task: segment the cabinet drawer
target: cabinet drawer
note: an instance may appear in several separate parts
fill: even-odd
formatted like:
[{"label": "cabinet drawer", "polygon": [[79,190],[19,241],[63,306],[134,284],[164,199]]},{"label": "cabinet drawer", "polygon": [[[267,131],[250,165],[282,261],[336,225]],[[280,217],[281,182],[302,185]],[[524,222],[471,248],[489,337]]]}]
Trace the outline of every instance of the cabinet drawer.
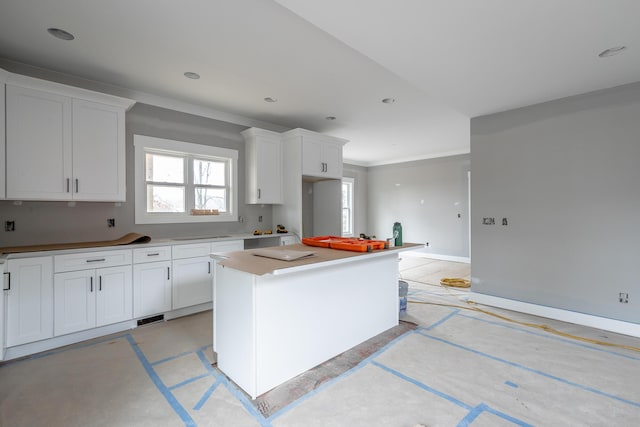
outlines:
[{"label": "cabinet drawer", "polygon": [[123,265],[131,264],[132,260],[132,250],[115,250],[113,251],[104,251],[84,253],[60,255],[54,256],[54,271],[55,273],[88,269],[95,268],[109,267]]},{"label": "cabinet drawer", "polygon": [[172,248],[172,253],[173,259],[179,259],[196,257],[209,255],[211,251],[211,242],[202,242],[204,243],[199,243],[179,245],[174,245]]},{"label": "cabinet drawer", "polygon": [[235,241],[215,242],[211,244],[211,252],[228,252],[239,251],[244,250],[244,240],[239,240]]},{"label": "cabinet drawer", "polygon": [[133,251],[133,263],[135,264],[151,262],[160,261],[164,261],[171,260],[171,246],[157,246],[159,247],[154,247],[135,249]]}]

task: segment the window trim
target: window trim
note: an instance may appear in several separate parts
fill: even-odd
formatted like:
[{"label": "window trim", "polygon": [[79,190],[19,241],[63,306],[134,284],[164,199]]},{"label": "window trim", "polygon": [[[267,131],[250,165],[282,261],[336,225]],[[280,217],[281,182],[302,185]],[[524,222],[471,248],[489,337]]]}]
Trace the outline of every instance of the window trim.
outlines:
[{"label": "window trim", "polygon": [[[179,141],[134,134],[134,172],[135,186],[134,190],[135,208],[135,224],[201,223],[216,222],[238,222],[238,154],[237,150]],[[230,166],[229,199],[228,212],[217,215],[190,215],[190,206],[186,206],[186,213],[147,213],[147,197],[145,173],[145,155],[146,151],[164,152],[168,154],[183,156],[192,156],[197,157],[202,156],[229,159]],[[187,188],[191,184],[185,184]]]},{"label": "window trim", "polygon": [[[347,207],[349,208],[351,231],[350,233],[342,233],[342,237],[355,237],[354,209],[355,211],[355,179],[350,177],[342,177],[341,189],[342,191],[342,187],[346,182],[351,188],[351,206]],[[341,228],[342,230],[345,224],[341,224]],[[343,210],[346,208],[342,205],[341,210]],[[342,220],[342,214],[341,217]]]}]

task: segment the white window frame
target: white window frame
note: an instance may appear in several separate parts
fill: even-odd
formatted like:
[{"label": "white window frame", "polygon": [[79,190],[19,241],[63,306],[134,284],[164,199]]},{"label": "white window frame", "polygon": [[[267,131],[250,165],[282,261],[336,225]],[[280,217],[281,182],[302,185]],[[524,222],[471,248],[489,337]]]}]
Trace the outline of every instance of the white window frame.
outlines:
[{"label": "white window frame", "polygon": [[[351,188],[350,206],[346,207],[350,210],[349,214],[350,218],[349,219],[351,227],[350,232],[342,232],[342,237],[354,237],[355,233],[354,229],[355,227],[354,221],[355,189],[355,179],[348,177],[342,177],[341,193],[342,196],[342,186],[345,184],[349,185]],[[344,224],[341,224],[341,229],[344,229]],[[342,210],[344,210],[346,206],[342,205]],[[341,215],[341,221],[343,216]]]},{"label": "white window frame", "polygon": [[[134,135],[134,148],[135,154],[134,158],[135,192],[135,224],[144,224],[187,223],[217,222],[238,222],[238,184],[237,169],[238,151],[230,149],[159,138],[142,135]],[[185,156],[206,157],[228,161],[230,166],[229,175],[229,190],[228,211],[217,215],[194,215],[190,214],[192,206],[186,206],[185,212],[147,212],[147,196],[145,172],[145,155],[148,152],[186,157]],[[187,193],[194,183],[185,183]]]}]

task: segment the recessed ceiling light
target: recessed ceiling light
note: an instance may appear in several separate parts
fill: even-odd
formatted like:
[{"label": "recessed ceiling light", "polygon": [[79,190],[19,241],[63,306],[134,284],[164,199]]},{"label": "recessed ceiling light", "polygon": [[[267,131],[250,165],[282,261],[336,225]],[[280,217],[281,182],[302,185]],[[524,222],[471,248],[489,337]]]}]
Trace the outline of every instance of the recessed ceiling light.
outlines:
[{"label": "recessed ceiling light", "polygon": [[190,79],[195,79],[193,80],[200,79],[200,75],[198,73],[192,72],[186,72],[185,71],[184,76]]},{"label": "recessed ceiling light", "polygon": [[603,51],[598,54],[599,57],[602,58],[613,56],[622,52],[628,48],[625,46],[617,46],[615,47],[609,48]]},{"label": "recessed ceiling light", "polygon": [[70,33],[64,30],[56,28],[48,28],[47,30],[49,34],[50,34],[59,39],[70,41],[70,40],[74,40],[75,37]]},{"label": "recessed ceiling light", "polygon": [[328,116],[326,117],[325,118],[325,119],[331,121],[336,120],[336,117],[334,116]]},{"label": "recessed ceiling light", "polygon": [[386,98],[382,99],[382,102],[386,104],[392,104],[396,101],[395,100],[394,98]]},{"label": "recessed ceiling light", "polygon": [[277,102],[277,99],[270,97],[266,97],[265,96],[264,101],[269,103],[273,103]]}]

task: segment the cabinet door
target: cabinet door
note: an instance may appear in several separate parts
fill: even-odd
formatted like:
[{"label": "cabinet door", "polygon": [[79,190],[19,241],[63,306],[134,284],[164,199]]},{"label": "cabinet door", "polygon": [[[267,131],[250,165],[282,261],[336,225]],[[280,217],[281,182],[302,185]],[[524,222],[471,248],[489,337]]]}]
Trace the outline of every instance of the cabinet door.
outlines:
[{"label": "cabinet door", "polygon": [[8,85],[6,89],[6,122],[7,198],[19,199],[64,200],[70,199],[71,161],[71,98],[30,89]]},{"label": "cabinet door", "polygon": [[324,176],[328,178],[341,179],[343,171],[343,153],[342,155],[343,148],[341,144],[335,144],[327,142],[323,147],[323,160],[325,164],[325,171]]},{"label": "cabinet door", "polygon": [[120,322],[132,319],[133,307],[132,270],[131,266],[121,266],[101,269],[96,270],[97,285],[96,304],[96,327]]},{"label": "cabinet door", "polygon": [[172,295],[171,290],[171,261],[155,262],[134,265],[133,270],[133,314],[134,318],[138,318],[157,314],[170,311],[172,307],[171,300]]},{"label": "cabinet door", "polygon": [[302,140],[302,175],[317,176],[321,177],[325,174],[324,170],[323,149],[323,141],[310,137],[304,136]]},{"label": "cabinet door", "polygon": [[95,270],[82,270],[55,274],[54,281],[54,302],[55,324],[55,335],[57,336],[93,328],[95,327],[96,311],[96,300],[97,286],[95,278]]},{"label": "cabinet door", "polygon": [[212,273],[212,261],[210,256],[173,260],[173,280],[172,289],[173,303],[172,305],[173,309],[182,308],[212,301],[213,276]]},{"label": "cabinet door", "polygon": [[93,102],[77,100],[73,100],[73,199],[78,200],[105,201],[126,201],[125,181],[125,114],[123,109]]},{"label": "cabinet door", "polygon": [[281,140],[270,140],[266,139],[258,141],[257,148],[258,153],[257,166],[257,187],[258,191],[256,203],[275,204],[282,203],[282,161]]},{"label": "cabinet door", "polygon": [[0,328],[0,361],[4,360],[5,348],[5,291],[8,286],[8,282],[6,288],[5,284],[5,276],[8,277],[8,273],[6,273],[4,269],[5,265],[0,263]]},{"label": "cabinet door", "polygon": [[7,307],[6,328],[6,346],[10,347],[53,337],[53,263],[51,257],[34,257],[36,258],[14,259],[8,260],[7,270],[10,274],[5,277],[5,288],[11,287],[5,294]]},{"label": "cabinet door", "polygon": [[5,121],[5,102],[1,102],[5,99],[5,85],[0,83],[0,199],[4,199],[6,196],[6,184],[5,186],[6,178],[6,162],[5,158],[6,150],[6,142]]}]

